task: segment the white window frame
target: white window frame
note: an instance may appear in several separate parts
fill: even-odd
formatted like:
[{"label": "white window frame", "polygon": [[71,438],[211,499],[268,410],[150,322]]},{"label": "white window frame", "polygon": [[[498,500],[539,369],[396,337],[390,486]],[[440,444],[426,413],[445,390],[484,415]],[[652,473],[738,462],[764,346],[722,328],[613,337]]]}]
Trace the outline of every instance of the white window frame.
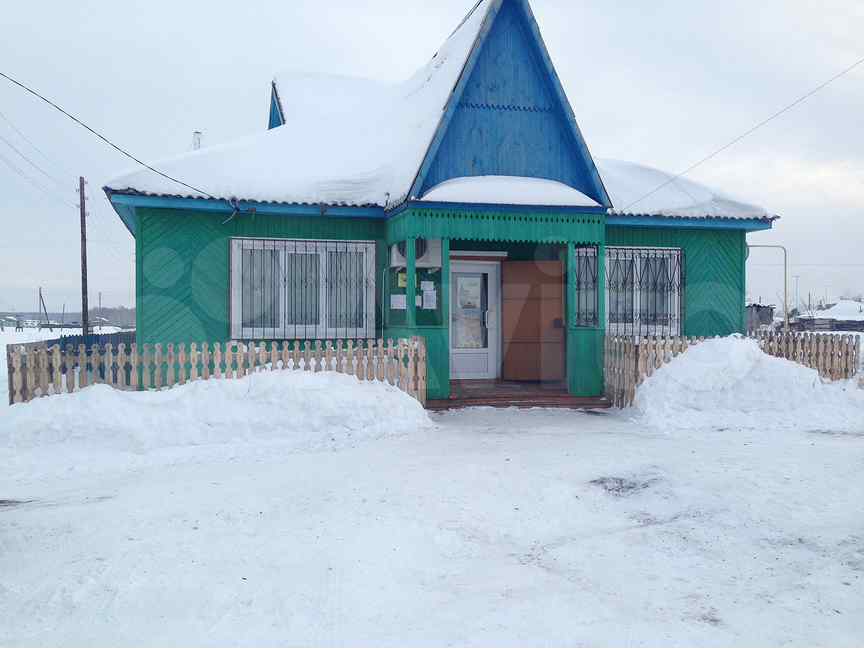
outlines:
[{"label": "white window frame", "polygon": [[[347,338],[370,339],[376,336],[376,245],[373,241],[292,239],[233,238],[230,243],[230,316],[231,336],[234,340],[267,339],[294,340],[306,340]],[[242,316],[243,295],[242,266],[242,254],[243,250],[279,250],[279,279],[281,286],[277,296],[278,302],[277,308],[279,327],[251,327],[243,325]],[[365,289],[365,319],[363,327],[329,327],[327,295],[328,279],[328,252],[357,252],[363,254],[363,268],[366,280],[373,284]],[[303,324],[289,325],[286,321],[287,314],[285,301],[286,257],[290,254],[317,254],[319,268],[318,307],[318,323],[314,325]]]}]

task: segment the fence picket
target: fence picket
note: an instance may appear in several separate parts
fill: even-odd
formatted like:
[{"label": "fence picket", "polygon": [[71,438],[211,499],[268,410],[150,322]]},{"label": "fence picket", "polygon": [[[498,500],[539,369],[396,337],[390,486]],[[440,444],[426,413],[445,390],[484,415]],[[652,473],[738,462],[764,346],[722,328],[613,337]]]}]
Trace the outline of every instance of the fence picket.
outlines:
[{"label": "fence picket", "polygon": [[275,371],[279,369],[280,352],[279,351],[279,342],[273,341],[270,346],[270,370]]},{"label": "fence picket", "polygon": [[79,388],[82,389],[86,387],[90,384],[89,378],[88,361],[88,357],[85,345],[82,344],[78,346],[78,380]]},{"label": "fence picket", "polygon": [[62,391],[62,371],[61,362],[62,356],[59,344],[51,347],[51,357],[52,379],[53,394],[60,394]]}]

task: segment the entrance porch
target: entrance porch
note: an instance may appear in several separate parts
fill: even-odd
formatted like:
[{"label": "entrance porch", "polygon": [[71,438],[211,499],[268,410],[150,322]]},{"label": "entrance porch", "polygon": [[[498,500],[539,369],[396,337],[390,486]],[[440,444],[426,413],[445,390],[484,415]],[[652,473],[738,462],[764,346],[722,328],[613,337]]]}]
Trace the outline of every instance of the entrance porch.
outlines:
[{"label": "entrance porch", "polygon": [[566,407],[604,407],[603,384],[604,291],[598,289],[604,281],[604,215],[597,213],[547,211],[485,214],[463,211],[407,210],[388,221],[389,266],[384,295],[386,337],[424,336],[427,340],[429,399],[433,408],[475,405]]},{"label": "entrance porch", "polygon": [[570,395],[566,382],[549,382],[543,383],[519,381],[487,380],[452,380],[450,384],[450,395],[448,399],[427,401],[427,409],[438,411],[471,407],[509,407],[530,408],[535,407],[569,409],[605,409],[611,407],[611,402],[604,397],[582,397]]}]

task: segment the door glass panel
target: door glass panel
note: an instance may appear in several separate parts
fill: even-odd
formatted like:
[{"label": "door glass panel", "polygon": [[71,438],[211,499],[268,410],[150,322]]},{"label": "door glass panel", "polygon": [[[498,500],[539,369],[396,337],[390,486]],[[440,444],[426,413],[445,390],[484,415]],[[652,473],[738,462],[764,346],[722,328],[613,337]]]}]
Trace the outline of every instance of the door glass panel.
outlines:
[{"label": "door glass panel", "polygon": [[486,326],[486,315],[488,308],[488,273],[453,273],[453,279],[454,290],[452,292],[452,316],[453,320],[452,333],[453,337],[452,344],[453,349],[488,349],[488,330]]}]

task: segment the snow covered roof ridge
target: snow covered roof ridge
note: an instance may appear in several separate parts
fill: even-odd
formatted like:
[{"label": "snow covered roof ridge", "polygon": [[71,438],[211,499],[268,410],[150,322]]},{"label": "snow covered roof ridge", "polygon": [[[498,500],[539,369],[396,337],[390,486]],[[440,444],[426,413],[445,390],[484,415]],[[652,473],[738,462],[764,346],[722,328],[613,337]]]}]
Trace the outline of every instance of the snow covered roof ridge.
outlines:
[{"label": "snow covered roof ridge", "polygon": [[[218,197],[295,204],[331,204],[386,207],[405,200],[489,14],[502,0],[480,0],[427,64],[405,82],[392,83],[339,76],[313,76],[306,74],[277,75],[274,82],[285,122],[284,126],[221,146],[186,154],[154,164],[159,170]],[[108,183],[107,190],[169,196],[204,198],[146,169],[134,171]]]},{"label": "snow covered roof ridge", "polygon": [[661,216],[683,218],[713,218],[766,220],[773,218],[765,208],[736,199],[723,192],[686,178],[677,176],[655,168],[627,161],[597,158],[596,163],[613,204],[610,214],[638,216]]}]

